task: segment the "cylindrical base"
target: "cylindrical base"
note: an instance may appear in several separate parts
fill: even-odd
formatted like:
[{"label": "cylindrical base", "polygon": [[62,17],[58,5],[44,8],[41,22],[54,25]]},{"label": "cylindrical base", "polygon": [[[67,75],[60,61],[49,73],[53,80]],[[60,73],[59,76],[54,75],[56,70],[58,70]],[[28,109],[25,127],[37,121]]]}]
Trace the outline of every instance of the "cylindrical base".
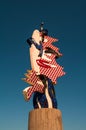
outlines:
[{"label": "cylindrical base", "polygon": [[63,130],[62,123],[62,115],[60,110],[52,108],[41,108],[43,109],[38,109],[32,110],[29,114],[29,115],[28,130]]}]

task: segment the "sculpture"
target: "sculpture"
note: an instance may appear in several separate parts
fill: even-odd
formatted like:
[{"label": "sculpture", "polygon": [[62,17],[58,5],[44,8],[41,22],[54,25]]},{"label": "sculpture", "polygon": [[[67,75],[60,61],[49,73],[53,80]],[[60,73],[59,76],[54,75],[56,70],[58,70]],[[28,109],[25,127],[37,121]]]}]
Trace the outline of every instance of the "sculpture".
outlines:
[{"label": "sculpture", "polygon": [[58,58],[62,56],[62,54],[60,53],[58,48],[51,43],[56,42],[59,40],[48,36],[48,30],[43,28],[43,24],[42,22],[40,29],[41,30],[34,30],[32,34],[31,38],[27,39],[27,42],[29,45],[30,58],[32,70],[27,70],[27,73],[25,74],[25,78],[23,78],[23,80],[31,85],[23,90],[24,99],[28,102],[31,97],[33,93],[33,105],[35,109],[38,108],[58,108],[57,101],[55,94],[54,86],[57,82],[57,79],[65,74],[64,70],[63,72],[63,67],[59,65],[56,61],[56,58]]}]

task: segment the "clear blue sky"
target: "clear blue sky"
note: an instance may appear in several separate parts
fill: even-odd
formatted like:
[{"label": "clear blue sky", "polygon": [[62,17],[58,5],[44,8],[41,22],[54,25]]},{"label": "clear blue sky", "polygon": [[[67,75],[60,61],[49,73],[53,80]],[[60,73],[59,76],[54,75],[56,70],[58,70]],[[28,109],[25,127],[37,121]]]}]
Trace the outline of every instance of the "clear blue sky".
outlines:
[{"label": "clear blue sky", "polygon": [[33,30],[40,27],[39,26],[42,20],[45,22],[45,26],[49,31],[49,35],[59,39],[59,42],[55,44],[60,48],[60,50],[64,55],[58,61],[60,65],[64,66],[64,70],[66,71],[66,75],[58,79],[58,83],[55,87],[59,108],[62,112],[64,130],[86,130],[86,53],[86,36],[85,38],[86,32],[86,11],[85,7],[86,3],[85,0],[51,0],[53,1],[47,0],[40,1],[24,0],[19,1],[17,0],[14,1],[10,0],[1,0],[0,3],[0,130],[27,130],[28,118],[28,113],[33,109],[32,98],[29,102],[25,102],[23,98],[22,90],[29,85],[25,83],[20,79],[24,77],[24,75],[27,69],[30,69],[30,64],[28,46],[26,42],[26,39],[31,36]]}]

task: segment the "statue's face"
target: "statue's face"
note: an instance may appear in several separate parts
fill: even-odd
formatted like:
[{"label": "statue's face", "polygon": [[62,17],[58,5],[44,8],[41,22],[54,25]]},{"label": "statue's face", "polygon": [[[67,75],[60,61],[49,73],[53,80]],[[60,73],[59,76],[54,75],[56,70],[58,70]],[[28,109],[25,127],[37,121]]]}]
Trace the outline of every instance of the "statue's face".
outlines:
[{"label": "statue's face", "polygon": [[[45,50],[46,52],[46,47],[48,47],[55,51],[56,52],[57,52],[60,50],[51,43],[58,41],[57,40],[57,39],[47,36],[45,36],[44,39],[44,41],[42,45],[42,52],[43,50],[42,55],[43,56],[39,57],[40,50],[37,49],[33,43],[30,49],[30,56],[32,69],[36,72],[37,75],[41,75],[40,74],[44,75],[50,79],[52,80],[52,82],[56,83],[56,79],[64,74],[63,69],[62,67],[57,64],[56,59],[55,60],[56,55],[51,53],[46,53]],[[34,39],[36,43],[40,44],[39,42],[41,38],[40,33],[38,30],[35,30],[32,35],[33,40]]]},{"label": "statue's face", "polygon": [[39,30],[34,30],[32,36],[32,37],[38,45],[39,43],[40,45],[40,41],[42,41],[42,38],[40,34]]}]

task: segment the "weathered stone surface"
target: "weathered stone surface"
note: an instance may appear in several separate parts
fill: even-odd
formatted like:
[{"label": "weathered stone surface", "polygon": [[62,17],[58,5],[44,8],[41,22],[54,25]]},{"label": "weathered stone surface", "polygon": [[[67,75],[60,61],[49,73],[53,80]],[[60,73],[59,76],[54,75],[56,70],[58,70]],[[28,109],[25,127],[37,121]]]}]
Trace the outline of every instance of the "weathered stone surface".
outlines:
[{"label": "weathered stone surface", "polygon": [[32,110],[29,114],[28,126],[28,130],[63,130],[62,123],[62,115],[60,110],[52,108],[41,108],[43,109],[38,109]]}]

